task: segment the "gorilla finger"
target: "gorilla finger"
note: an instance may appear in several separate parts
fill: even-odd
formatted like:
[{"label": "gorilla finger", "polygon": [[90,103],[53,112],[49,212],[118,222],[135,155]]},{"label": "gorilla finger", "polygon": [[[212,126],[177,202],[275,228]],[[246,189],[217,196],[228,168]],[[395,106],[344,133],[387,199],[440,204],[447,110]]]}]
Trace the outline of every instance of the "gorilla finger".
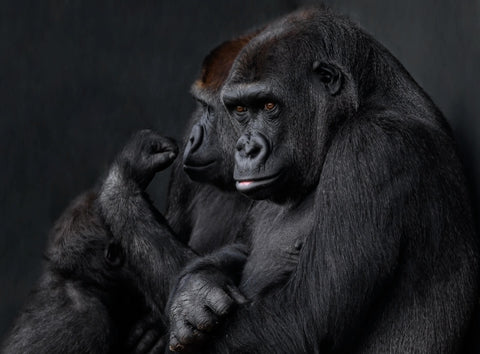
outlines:
[{"label": "gorilla finger", "polygon": [[174,154],[178,154],[178,150],[179,150],[177,142],[172,138],[168,137],[162,137],[161,146],[162,151],[170,151],[176,153]]},{"label": "gorilla finger", "polygon": [[167,345],[167,340],[166,336],[162,336],[155,344],[151,349],[149,352],[149,354],[161,354],[165,353],[166,343]]},{"label": "gorilla finger", "polygon": [[189,323],[187,321],[181,320],[182,321],[177,321],[177,322],[173,331],[172,332],[179,343],[185,346],[186,345],[190,344],[196,341],[199,335],[197,330]]},{"label": "gorilla finger", "polygon": [[173,333],[170,335],[169,344],[169,350],[173,352],[179,352],[183,350],[184,349],[184,345],[181,344]]},{"label": "gorilla finger", "polygon": [[218,316],[213,313],[208,307],[196,307],[193,311],[188,313],[186,317],[188,322],[196,329],[203,332],[208,332],[212,330],[218,321]]},{"label": "gorilla finger", "polygon": [[148,144],[149,150],[152,154],[167,152],[172,152],[176,154],[178,153],[178,146],[174,140],[170,138],[163,137],[159,135],[157,135],[145,141],[145,144]]},{"label": "gorilla finger", "polygon": [[156,329],[152,329],[148,331],[147,331],[137,344],[135,348],[133,348],[133,353],[138,354],[140,354],[149,353],[151,348],[154,346],[158,339],[160,335]]},{"label": "gorilla finger", "polygon": [[155,165],[155,170],[158,171],[162,170],[168,167],[174,160],[177,155],[176,154],[172,152],[167,152],[169,153],[163,153],[152,155],[150,158],[150,162],[154,167]]},{"label": "gorilla finger", "polygon": [[228,285],[227,284],[227,289],[229,294],[236,303],[240,305],[244,304],[248,302],[248,300],[239,290],[236,286]]},{"label": "gorilla finger", "polygon": [[221,288],[216,287],[210,289],[205,299],[207,306],[211,309],[213,313],[219,316],[223,316],[227,314],[229,310],[234,303],[234,300]]}]

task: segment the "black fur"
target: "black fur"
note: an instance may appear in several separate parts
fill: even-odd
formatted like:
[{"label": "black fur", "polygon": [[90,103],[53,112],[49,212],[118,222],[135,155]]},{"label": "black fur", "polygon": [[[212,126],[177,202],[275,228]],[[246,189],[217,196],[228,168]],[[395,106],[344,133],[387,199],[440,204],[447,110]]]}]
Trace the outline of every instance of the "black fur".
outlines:
[{"label": "black fur", "polygon": [[[73,205],[56,225],[63,230],[69,224],[61,236],[79,255],[79,259],[69,261],[71,270],[87,269],[86,279],[101,273],[99,269],[109,274],[91,285],[89,280],[80,290],[84,292],[95,291],[95,287],[102,287],[107,299],[91,306],[90,311],[104,327],[91,327],[92,332],[80,336],[79,350],[96,350],[100,352],[126,350],[137,353],[162,351],[165,319],[163,314],[164,302],[169,291],[169,278],[177,274],[179,265],[193,255],[182,246],[158,236],[172,233],[164,219],[153,207],[143,191],[159,168],[165,168],[167,164],[142,160],[145,154],[163,158],[168,164],[177,153],[173,143],[146,130],[139,133],[124,150],[112,167],[99,192],[90,196],[90,205],[82,200]],[[235,192],[232,178],[233,164],[223,165],[227,161],[225,148],[234,141],[231,132],[214,130],[225,126],[224,119],[229,119],[218,97],[219,86],[225,79],[235,56],[249,38],[244,37],[221,44],[205,59],[201,77],[191,90],[199,103],[191,121],[204,129],[203,141],[197,143],[196,150],[185,153],[185,161],[200,167],[203,158],[215,159],[217,166],[199,171],[192,177],[207,184],[193,182],[184,174],[182,162],[176,164],[171,182],[167,217],[179,239],[202,255],[237,239],[251,201]],[[70,307],[65,310],[72,313],[65,319],[56,307],[68,294],[59,296],[60,300],[43,303],[51,317],[44,320],[41,314],[44,308],[37,303],[57,292],[64,292],[70,281],[68,277],[59,279],[55,286],[43,281],[28,308],[31,316],[22,315],[5,346],[7,353],[32,347],[30,352],[49,352],[55,347],[61,351],[70,346],[77,337],[58,337],[52,341],[62,326],[67,331],[74,325],[85,325]],[[95,262],[83,264],[91,237],[97,242],[88,250],[95,261],[119,254],[126,256],[133,263],[126,265],[122,263],[120,269],[127,274],[128,291],[116,290],[124,279],[117,279],[101,268],[104,264],[91,268]],[[70,258],[68,251],[54,243],[49,246],[61,263]],[[42,331],[27,333],[33,323],[49,323]],[[49,262],[46,278],[57,277],[57,269]],[[106,334],[101,343],[96,343],[96,330]],[[233,283],[228,282],[232,296],[237,299]],[[85,214],[80,223],[76,217],[77,212]],[[223,222],[211,223],[212,218]],[[157,154],[157,148],[162,148],[161,154]],[[136,297],[128,294],[132,289]],[[123,310],[126,305],[130,311]]]},{"label": "black fur", "polygon": [[[251,301],[232,311],[224,324],[209,335],[195,324],[209,322],[208,312],[197,313],[219,296],[211,279],[215,271],[211,267],[208,279],[196,276],[183,277],[177,285],[182,290],[171,298],[171,349],[199,351],[195,340],[207,337],[205,353],[283,353],[356,352],[385,353],[389,352],[450,353],[460,351],[477,301],[479,252],[463,175],[450,130],[441,112],[396,59],[380,44],[354,24],[323,9],[314,8],[296,12],[272,24],[248,43],[236,59],[221,93],[222,99],[241,132],[236,148],[235,177],[239,191],[260,200],[250,212],[251,252],[244,267],[239,289]],[[195,290],[204,286],[202,295]]]},{"label": "black fur", "polygon": [[[91,192],[80,197],[69,207],[54,227],[47,251],[47,260],[44,273],[28,305],[18,319],[2,350],[6,353],[109,353],[127,352],[131,346],[139,353],[142,348],[142,342],[136,342],[130,328],[141,318],[148,317],[157,337],[165,330],[165,317],[163,313],[171,279],[192,254],[176,240],[163,217],[154,208],[143,191],[156,172],[168,166],[176,155],[176,145],[150,131],[142,131],[134,136],[113,165],[97,193]],[[160,339],[155,345],[162,348],[165,343]]]}]

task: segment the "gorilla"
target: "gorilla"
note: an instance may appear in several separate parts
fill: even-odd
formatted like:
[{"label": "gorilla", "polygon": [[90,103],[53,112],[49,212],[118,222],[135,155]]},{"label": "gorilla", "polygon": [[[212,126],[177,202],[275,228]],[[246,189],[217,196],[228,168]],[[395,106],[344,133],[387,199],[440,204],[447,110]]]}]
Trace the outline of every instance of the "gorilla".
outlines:
[{"label": "gorilla", "polygon": [[210,310],[211,304],[219,300],[226,276],[209,256],[192,261],[178,278],[168,304],[171,350],[216,353],[303,353],[398,352],[447,353],[460,351],[477,301],[479,281],[479,251],[463,174],[450,129],[441,112],[391,53],[368,34],[348,20],[321,8],[310,8],[295,12],[269,25],[240,51],[220,92],[220,97],[233,121],[238,140],[233,146],[236,190],[257,201],[248,213],[250,253],[239,269],[242,273],[238,287],[249,301],[227,309],[224,325],[217,326],[219,317]]},{"label": "gorilla", "polygon": [[191,131],[187,136],[183,152],[183,160],[175,160],[170,182],[166,217],[177,236],[199,254],[206,254],[224,245],[240,240],[248,211],[254,202],[236,192],[233,177],[233,160],[231,156],[231,147],[236,140],[231,120],[220,99],[219,92],[234,60],[239,52],[257,32],[255,32],[223,43],[217,47],[204,59],[200,77],[192,84],[191,93],[197,104],[190,123]]},{"label": "gorilla", "polygon": [[[149,316],[156,325],[164,330],[166,322],[164,310],[171,280],[188,258],[193,258],[191,252],[180,244],[173,235],[166,221],[153,207],[144,191],[156,173],[170,165],[177,153],[177,147],[173,142],[150,131],[141,131],[135,135],[119,155],[97,192],[89,192],[77,198],[56,223],[49,240],[45,270],[38,286],[2,348],[3,353],[117,353],[141,346],[132,335],[129,344],[123,338],[129,338],[132,326],[143,316]],[[156,345],[160,347],[165,344],[160,340]]]}]

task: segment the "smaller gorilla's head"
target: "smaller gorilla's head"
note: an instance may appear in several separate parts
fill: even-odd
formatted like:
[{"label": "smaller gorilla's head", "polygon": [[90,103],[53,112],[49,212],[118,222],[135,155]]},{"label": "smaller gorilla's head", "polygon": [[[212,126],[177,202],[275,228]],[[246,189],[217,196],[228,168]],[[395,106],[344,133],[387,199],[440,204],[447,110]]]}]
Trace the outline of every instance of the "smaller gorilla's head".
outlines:
[{"label": "smaller gorilla's head", "polygon": [[66,278],[80,281],[102,292],[108,293],[117,288],[129,283],[128,279],[131,275],[125,264],[125,253],[122,246],[111,242],[111,237],[99,215],[96,205],[96,194],[92,192],[83,195],[76,199],[67,209],[62,216],[56,223],[52,230],[46,256],[49,261],[49,267]]},{"label": "smaller gorilla's head", "polygon": [[[47,266],[50,271],[64,279],[82,284],[90,291],[100,297],[107,306],[121,306],[126,302],[129,306],[128,311],[123,311],[125,321],[130,320],[129,316],[136,317],[144,310],[147,303],[151,303],[158,295],[151,284],[156,284],[162,279],[160,275],[153,277],[144,269],[150,265],[149,254],[153,257],[157,256],[147,233],[140,233],[141,237],[116,239],[111,233],[109,228],[101,215],[97,201],[98,193],[90,192],[82,195],[73,201],[55,224],[50,234],[46,254]],[[164,228],[166,238],[171,236],[166,220],[159,214],[157,219]]]},{"label": "smaller gorilla's head", "polygon": [[[310,9],[294,13],[272,24],[249,42],[235,60],[228,78],[222,89],[221,98],[241,135],[236,144],[234,176],[237,190],[254,199],[268,199],[280,203],[300,198],[311,191],[318,183],[325,155],[335,128],[357,108],[356,91],[349,69],[349,57],[344,55],[343,45],[354,35],[349,24],[320,9]],[[350,48],[355,52],[354,43]]]},{"label": "smaller gorilla's head", "polygon": [[220,188],[229,190],[234,189],[233,172],[233,146],[237,138],[229,116],[220,99],[219,94],[224,82],[227,77],[232,64],[237,55],[255,34],[251,34],[229,41],[225,42],[213,50],[205,59],[203,63],[201,76],[192,86],[191,92],[196,102],[196,107],[192,117],[192,128],[185,145],[183,159],[184,169],[191,179],[200,182],[212,184]]}]

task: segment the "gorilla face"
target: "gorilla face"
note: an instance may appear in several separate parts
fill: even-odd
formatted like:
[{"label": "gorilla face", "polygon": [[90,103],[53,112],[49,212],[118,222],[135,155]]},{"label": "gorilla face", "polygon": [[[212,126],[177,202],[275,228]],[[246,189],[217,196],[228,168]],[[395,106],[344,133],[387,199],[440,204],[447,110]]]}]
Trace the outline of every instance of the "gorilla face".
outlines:
[{"label": "gorilla face", "polygon": [[196,108],[192,116],[194,122],[184,150],[183,161],[185,171],[192,180],[205,183],[210,183],[224,187],[233,186],[233,181],[231,177],[233,166],[232,159],[228,157],[230,148],[234,143],[235,139],[231,134],[233,128],[229,127],[231,124],[226,112],[217,95],[211,94],[206,90],[195,84],[192,90],[192,94],[197,102]]},{"label": "gorilla face", "polygon": [[219,96],[220,91],[227,77],[233,62],[240,51],[256,33],[252,33],[223,43],[212,51],[205,59],[203,63],[201,76],[194,84],[191,91],[194,98],[197,102],[197,106],[192,116],[193,125],[185,146],[183,159],[184,169],[191,179],[200,182],[209,183],[226,190],[233,190],[235,185],[232,177],[233,171],[233,161],[232,157],[233,147],[237,138],[232,122]]},{"label": "gorilla face", "polygon": [[346,116],[354,103],[349,76],[334,59],[328,57],[324,50],[304,43],[322,43],[320,38],[314,39],[308,28],[298,29],[294,33],[283,23],[282,33],[274,25],[250,42],[235,61],[229,77],[224,86],[221,95],[223,102],[241,134],[235,146],[235,159],[234,176],[237,190],[254,199],[268,199],[281,203],[299,198],[309,192],[318,183],[325,154],[334,128]]}]

